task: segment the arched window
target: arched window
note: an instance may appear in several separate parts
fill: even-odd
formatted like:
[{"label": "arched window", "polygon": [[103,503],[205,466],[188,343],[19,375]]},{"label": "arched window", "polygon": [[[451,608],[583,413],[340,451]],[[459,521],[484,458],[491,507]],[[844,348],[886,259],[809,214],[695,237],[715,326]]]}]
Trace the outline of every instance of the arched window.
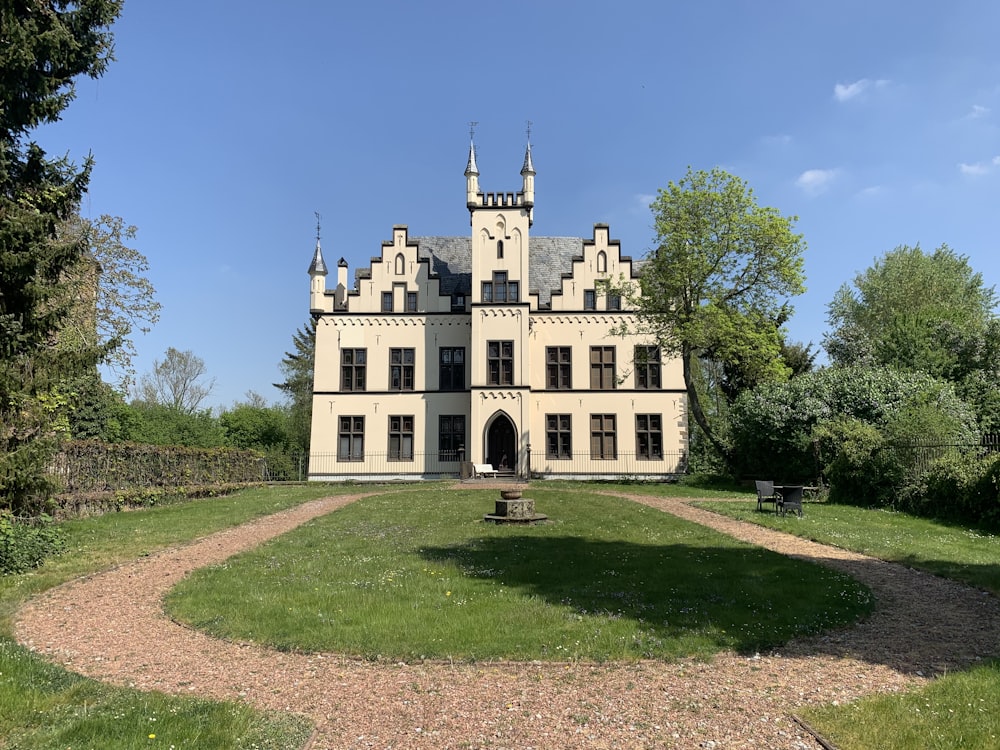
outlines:
[{"label": "arched window", "polygon": [[597,272],[602,273],[606,273],[607,269],[607,257],[605,252],[602,251],[597,254]]},{"label": "arched window", "polygon": [[501,260],[504,256],[504,249],[503,240],[497,240],[497,258]]},{"label": "arched window", "polygon": [[403,254],[399,252],[395,259],[395,275],[403,275],[405,272],[405,260]]}]

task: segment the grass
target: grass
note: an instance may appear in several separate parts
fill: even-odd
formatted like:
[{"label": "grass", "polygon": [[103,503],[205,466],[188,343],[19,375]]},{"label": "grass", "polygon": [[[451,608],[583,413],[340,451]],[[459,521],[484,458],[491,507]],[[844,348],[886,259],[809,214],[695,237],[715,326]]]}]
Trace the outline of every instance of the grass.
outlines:
[{"label": "grass", "polygon": [[[844,750],[918,750],[963,748],[969,750],[991,750],[1000,747],[1000,714],[994,709],[1000,702],[1000,663],[990,663],[968,671],[943,677],[920,690],[902,695],[876,696],[845,705],[803,708],[800,714],[827,739]],[[728,516],[782,530],[806,538],[908,565],[1000,594],[1000,537],[897,512],[820,503],[806,504],[804,518],[756,512],[756,497],[748,495],[745,503],[704,502],[697,505]]]},{"label": "grass", "polygon": [[718,502],[698,502],[699,506],[727,516],[777,529],[819,542],[870,555],[885,560],[893,561],[988,590],[995,595],[1000,595],[1000,536],[916,517],[898,512],[824,503],[806,503],[804,517],[800,519],[790,515],[783,517],[772,512],[757,512],[755,496],[748,496],[746,503]]},{"label": "grass", "polygon": [[18,606],[30,596],[71,579],[277,511],[332,493],[330,486],[308,486],[248,490],[228,497],[199,500],[141,511],[111,514],[63,523],[69,551],[27,574],[0,577],[0,747],[24,750],[61,750],[80,747],[108,750],[175,746],[214,750],[268,748],[279,750],[303,746],[312,728],[300,717],[258,712],[242,704],[224,703],[116,688],[74,675],[41,659],[12,641],[11,618]]},{"label": "grass", "polygon": [[169,595],[166,606],[172,615],[220,637],[261,642],[280,649],[350,653],[372,659],[541,660],[627,660],[713,654],[726,648],[748,653],[783,643],[794,637],[851,622],[871,607],[868,590],[840,573],[763,550],[652,509],[571,486],[533,485],[529,494],[552,522],[533,526],[491,525],[481,520],[493,507],[496,490],[421,489],[367,498],[224,563],[195,573]]}]

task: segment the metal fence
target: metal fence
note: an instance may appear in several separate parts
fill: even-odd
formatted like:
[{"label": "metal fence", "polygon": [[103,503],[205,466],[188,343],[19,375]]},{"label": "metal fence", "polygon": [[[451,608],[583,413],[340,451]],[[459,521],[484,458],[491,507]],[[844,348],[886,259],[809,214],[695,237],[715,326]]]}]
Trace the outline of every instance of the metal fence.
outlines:
[{"label": "metal fence", "polygon": [[982,436],[978,442],[951,442],[914,440],[902,442],[890,442],[881,447],[876,454],[879,459],[900,466],[906,466],[912,473],[917,474],[925,472],[936,462],[950,454],[981,457],[1000,452],[1000,434],[990,433]]},{"label": "metal fence", "polygon": [[[670,479],[686,472],[687,455],[682,452],[668,452],[660,456],[651,457],[620,451],[609,457],[596,457],[589,453],[575,453],[554,457],[538,451],[527,451],[521,464],[514,463],[507,468],[497,467],[501,476],[544,479],[549,478],[584,479]],[[373,481],[446,478],[460,478],[463,474],[463,455],[453,452],[414,453],[405,455],[367,451],[361,454],[346,457],[335,453],[311,453],[308,463],[308,477],[314,479]]]}]

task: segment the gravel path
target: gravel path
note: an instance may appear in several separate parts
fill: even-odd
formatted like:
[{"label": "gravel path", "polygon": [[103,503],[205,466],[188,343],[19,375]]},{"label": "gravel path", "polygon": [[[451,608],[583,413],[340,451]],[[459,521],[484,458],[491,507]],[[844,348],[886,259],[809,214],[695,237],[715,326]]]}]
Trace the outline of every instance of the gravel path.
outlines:
[{"label": "gravel path", "polygon": [[17,615],[16,636],[23,644],[83,675],[136,688],[243,701],[261,708],[303,713],[317,724],[309,750],[369,748],[516,748],[520,750],[562,748],[777,748],[816,749],[821,745],[790,717],[796,708],[807,704],[849,701],[866,694],[909,689],[938,674],[963,668],[1000,653],[1000,600],[964,585],[695,509],[681,500],[631,496],[635,500],[779,552],[816,561],[850,573],[873,589],[878,603],[874,615],[856,627],[794,642],[779,651],[750,658],[726,652],[709,661],[596,665],[575,663],[373,664],[330,654],[303,655],[217,640],[172,622],[163,613],[160,602],[167,591],[192,570],[221,561],[359,498],[356,494],[320,500],[60,586],[29,602]]}]

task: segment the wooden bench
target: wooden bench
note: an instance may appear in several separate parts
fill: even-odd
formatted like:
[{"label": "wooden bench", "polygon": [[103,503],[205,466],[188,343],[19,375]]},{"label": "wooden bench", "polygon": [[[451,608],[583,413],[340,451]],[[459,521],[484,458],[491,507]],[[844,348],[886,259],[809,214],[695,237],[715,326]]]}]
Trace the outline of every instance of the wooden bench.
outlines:
[{"label": "wooden bench", "polygon": [[473,464],[474,478],[482,478],[486,476],[491,476],[495,478],[498,476],[498,471],[490,464],[487,463],[483,464]]}]

